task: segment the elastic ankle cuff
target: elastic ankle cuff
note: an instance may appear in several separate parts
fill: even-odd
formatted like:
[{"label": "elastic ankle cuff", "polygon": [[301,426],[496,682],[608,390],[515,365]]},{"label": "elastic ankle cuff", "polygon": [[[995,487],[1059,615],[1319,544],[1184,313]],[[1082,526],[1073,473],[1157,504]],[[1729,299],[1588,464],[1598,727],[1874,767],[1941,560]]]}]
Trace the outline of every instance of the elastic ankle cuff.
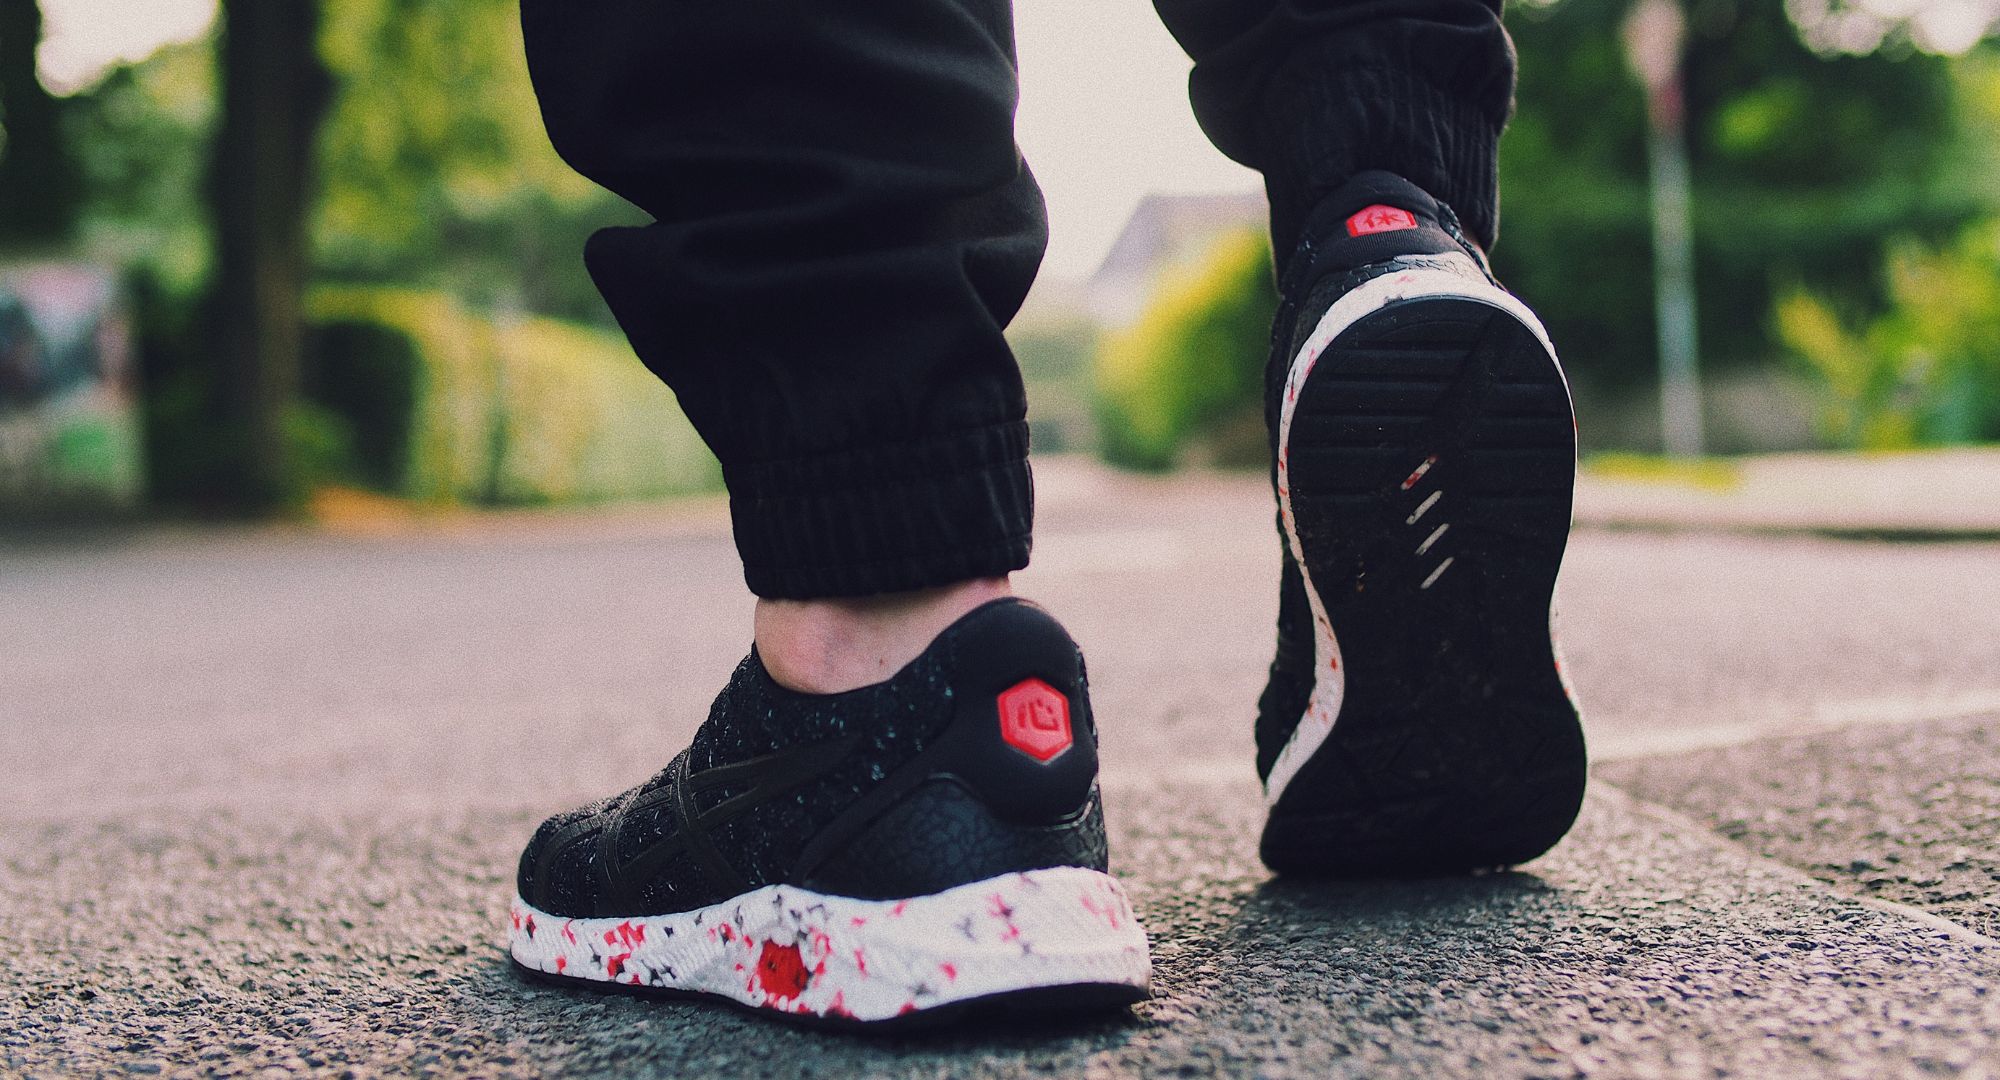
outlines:
[{"label": "elastic ankle cuff", "polygon": [[1274,248],[1283,260],[1296,244],[1305,217],[1315,205],[1359,172],[1380,168],[1406,178],[1454,209],[1468,237],[1490,250],[1498,228],[1497,147],[1512,104],[1509,93],[1453,94],[1404,68],[1348,66],[1340,54],[1307,50],[1280,69],[1265,90],[1265,101],[1275,103],[1264,112],[1272,118],[1308,116],[1320,119],[1309,127],[1264,131],[1262,141],[1274,159],[1265,172],[1272,208]]},{"label": "elastic ankle cuff", "polygon": [[906,591],[1007,574],[1028,564],[1032,518],[1032,486],[1027,459],[1028,431],[1025,421],[991,425],[924,442],[872,447],[816,457],[741,465],[726,470],[736,542],[750,591],[766,598],[813,599]]}]

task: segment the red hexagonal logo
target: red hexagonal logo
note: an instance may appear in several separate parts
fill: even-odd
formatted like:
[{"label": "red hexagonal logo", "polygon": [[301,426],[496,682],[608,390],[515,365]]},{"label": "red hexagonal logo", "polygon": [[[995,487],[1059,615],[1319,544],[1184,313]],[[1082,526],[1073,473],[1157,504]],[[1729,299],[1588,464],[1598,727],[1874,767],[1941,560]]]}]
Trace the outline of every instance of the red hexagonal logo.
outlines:
[{"label": "red hexagonal logo", "polygon": [[1039,678],[1029,678],[1002,692],[998,697],[998,712],[1002,737],[1012,747],[1041,762],[1049,762],[1069,749],[1073,742],[1068,703],[1064,695]]}]

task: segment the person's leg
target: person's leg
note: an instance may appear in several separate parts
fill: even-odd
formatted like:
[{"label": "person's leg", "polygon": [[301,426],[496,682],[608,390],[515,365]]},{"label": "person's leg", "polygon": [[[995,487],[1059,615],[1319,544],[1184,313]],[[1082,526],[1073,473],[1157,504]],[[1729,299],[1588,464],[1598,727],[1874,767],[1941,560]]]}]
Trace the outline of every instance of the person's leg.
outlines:
[{"label": "person's leg", "polygon": [[1165,20],[1196,60],[1190,93],[1203,127],[1225,153],[1265,173],[1282,297],[1265,388],[1282,550],[1279,644],[1257,719],[1258,768],[1271,809],[1260,847],[1267,864],[1284,872],[1355,874],[1457,870],[1515,863],[1538,855],[1564,835],[1579,808],[1585,775],[1581,731],[1548,634],[1551,595],[1567,536],[1574,471],[1574,425],[1563,375],[1539,320],[1491,278],[1483,255],[1497,234],[1497,143],[1510,109],[1515,59],[1494,0],[1155,0]]},{"label": "person's leg", "polygon": [[1007,575],[1027,560],[1031,506],[1022,384],[1001,331],[1026,294],[1045,242],[1041,200],[1012,140],[1015,85],[1009,0],[871,0],[867,3],[523,0],[530,64],[552,141],[575,167],[652,214],[653,225],[597,234],[586,262],[642,360],[669,384],[722,463],[746,580],[758,599],[754,644],[685,751],[642,786],[544,822],[521,854],[509,947],[517,964],[548,977],[699,993],[835,1021],[876,1022],[997,997],[1097,1006],[1142,998],[1150,969],[1144,935],[1107,868],[1093,724],[1080,652],[1053,617],[1008,595]]},{"label": "person's leg", "polygon": [[1288,259],[1313,206],[1360,172],[1380,169],[1402,176],[1453,207],[1472,240],[1490,248],[1498,228],[1497,145],[1512,106],[1515,54],[1500,22],[1500,0],[1154,0],[1162,19],[1195,61],[1189,91],[1197,118],[1219,150],[1264,174],[1272,210],[1273,248],[1281,267]]},{"label": "person's leg", "polygon": [[[748,5],[606,0],[586,6],[531,0],[523,4],[530,64],[552,141],[572,165],[654,216],[650,226],[601,232],[587,249],[588,266],[643,361],[669,384],[723,465],[747,583],[760,598],[758,637],[785,678],[804,689],[845,689],[880,662],[900,667],[952,617],[995,594],[992,581],[1026,564],[1032,512],[1022,385],[1002,332],[1030,285],[1047,237],[1039,192],[1015,151],[1011,22],[1006,0],[894,0],[857,7],[774,0]],[[896,602],[772,604],[919,591]]]}]

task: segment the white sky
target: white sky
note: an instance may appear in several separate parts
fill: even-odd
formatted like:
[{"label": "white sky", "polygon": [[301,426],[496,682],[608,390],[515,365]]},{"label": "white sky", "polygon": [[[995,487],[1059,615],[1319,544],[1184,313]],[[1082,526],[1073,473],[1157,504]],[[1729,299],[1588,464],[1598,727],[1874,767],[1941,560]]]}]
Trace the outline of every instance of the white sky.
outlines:
[{"label": "white sky", "polygon": [[1057,278],[1080,278],[1094,270],[1139,199],[1149,192],[1212,192],[1261,190],[1260,178],[1214,151],[1192,118],[1185,93],[1189,62],[1154,14],[1150,0],[1017,0],[1017,31],[1022,72],[1022,98],[1016,135],[1048,198],[1052,233],[1045,274]]},{"label": "white sky", "polygon": [[[1018,138],[1048,197],[1053,235],[1044,273],[1051,278],[1081,279],[1095,268],[1139,198],[1151,191],[1196,192],[1256,190],[1256,177],[1211,149],[1187,110],[1185,83],[1188,62],[1154,16],[1149,0],[1016,0],[1023,83]],[[199,36],[212,20],[216,0],[42,0],[47,30],[40,57],[44,79],[59,92],[81,88],[112,62],[142,58],[163,43]]]},{"label": "white sky", "polygon": [[38,57],[42,78],[55,92],[69,92],[87,85],[104,68],[119,61],[141,59],[166,42],[191,39],[203,33],[213,18],[216,0],[43,0],[44,38]]},{"label": "white sky", "polygon": [[1906,23],[1912,40],[1920,49],[1947,55],[1962,54],[2000,25],[2000,0],[1859,0],[1837,4],[1832,0],[1787,0],[1786,9],[1810,46],[1826,51],[1864,53],[1878,48],[1890,31]]}]

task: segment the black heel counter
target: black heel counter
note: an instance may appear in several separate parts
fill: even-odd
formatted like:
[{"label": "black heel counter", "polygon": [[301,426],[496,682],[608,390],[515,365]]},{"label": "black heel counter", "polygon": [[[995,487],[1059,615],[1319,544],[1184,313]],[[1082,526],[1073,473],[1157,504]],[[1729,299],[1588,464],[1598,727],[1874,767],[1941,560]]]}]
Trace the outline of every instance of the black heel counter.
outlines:
[{"label": "black heel counter", "polygon": [[932,772],[951,775],[982,800],[1002,820],[1024,824],[1046,824],[1072,817],[1091,795],[1098,771],[1097,736],[1082,655],[1062,624],[1040,608],[1022,601],[993,606],[966,627],[954,644],[954,720],[939,744]]},{"label": "black heel counter", "polygon": [[1082,656],[1061,624],[1037,606],[1005,600],[973,614],[952,632],[952,720],[931,747],[887,782],[876,805],[858,807],[827,833],[842,839],[802,861],[800,883],[838,896],[918,896],[1005,873],[1058,866],[1106,867],[1106,843],[1097,788],[1097,741]]}]

